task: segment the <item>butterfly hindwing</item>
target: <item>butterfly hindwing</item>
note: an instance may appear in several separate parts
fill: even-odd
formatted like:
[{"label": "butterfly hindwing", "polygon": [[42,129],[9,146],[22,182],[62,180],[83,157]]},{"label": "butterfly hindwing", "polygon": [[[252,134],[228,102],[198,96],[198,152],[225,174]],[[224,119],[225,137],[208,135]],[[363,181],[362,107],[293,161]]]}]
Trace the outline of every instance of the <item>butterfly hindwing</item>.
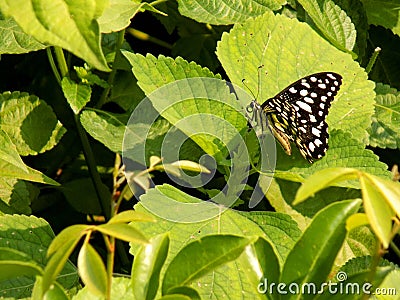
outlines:
[{"label": "butterfly hindwing", "polygon": [[[286,88],[274,97],[267,100],[261,106],[267,115],[276,135],[277,130],[280,137],[284,134],[287,139],[295,143],[299,149],[304,158],[311,162],[324,156],[328,146],[328,126],[325,120],[332,101],[339,90],[342,82],[342,78],[339,74],[331,72],[314,73],[297,81]],[[287,153],[287,145],[282,145]]]}]

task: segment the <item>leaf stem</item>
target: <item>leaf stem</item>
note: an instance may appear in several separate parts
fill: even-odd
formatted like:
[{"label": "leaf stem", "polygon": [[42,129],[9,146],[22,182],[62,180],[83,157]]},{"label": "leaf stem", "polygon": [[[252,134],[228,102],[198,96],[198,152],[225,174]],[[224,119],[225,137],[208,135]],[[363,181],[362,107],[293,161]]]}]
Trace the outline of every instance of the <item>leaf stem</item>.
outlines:
[{"label": "leaf stem", "polygon": [[101,108],[104,104],[106,101],[111,89],[117,72],[116,63],[120,58],[121,54],[120,50],[122,45],[124,41],[125,30],[121,30],[118,34],[117,40],[115,48],[115,55],[111,72],[109,76],[107,81],[108,85],[108,87],[104,89],[100,97],[100,98],[95,107],[97,108]]},{"label": "leaf stem", "polygon": [[367,73],[368,75],[372,69],[381,50],[381,48],[380,47],[376,47],[370,59],[366,68],[365,69]]},{"label": "leaf stem", "polygon": [[148,34],[133,28],[128,28],[127,31],[130,34],[134,37],[136,38],[144,41],[148,41],[168,49],[172,49],[172,45],[164,41],[157,38],[153,37]]},{"label": "leaf stem", "polygon": [[56,64],[54,60],[53,53],[52,55],[51,48],[49,47],[45,49],[47,50],[46,51],[50,65],[54,75],[56,78],[57,82],[61,85],[61,78],[62,80],[60,73],[58,71]]},{"label": "leaf stem", "polygon": [[54,50],[58,65],[58,67],[61,73],[61,78],[68,76],[69,70],[68,72],[68,67],[65,58],[64,53],[62,48],[57,46],[53,48],[55,49]]},{"label": "leaf stem", "polygon": [[74,118],[78,133],[81,141],[83,152],[93,184],[94,184],[96,193],[100,203],[103,213],[107,222],[111,217],[111,205],[110,200],[106,194],[106,193],[102,192],[104,189],[104,187],[99,174],[97,170],[96,161],[95,163],[94,155],[92,150],[86,133],[80,122],[79,115],[74,115]]},{"label": "leaf stem", "polygon": [[158,0],[154,1],[150,3],[149,4],[149,5],[154,6],[155,6],[162,3],[169,1],[167,0]]}]

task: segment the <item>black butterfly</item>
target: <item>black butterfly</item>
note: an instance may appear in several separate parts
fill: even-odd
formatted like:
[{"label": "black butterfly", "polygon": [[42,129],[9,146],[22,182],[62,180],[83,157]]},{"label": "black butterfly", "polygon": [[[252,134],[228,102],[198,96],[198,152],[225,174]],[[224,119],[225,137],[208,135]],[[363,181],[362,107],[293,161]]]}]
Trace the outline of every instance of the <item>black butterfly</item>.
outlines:
[{"label": "black butterfly", "polygon": [[332,101],[339,90],[342,83],[342,76],[336,73],[330,72],[322,72],[307,76],[295,82],[286,88],[274,97],[267,100],[260,106],[254,101],[253,104],[257,110],[262,110],[266,115],[268,119],[268,124],[271,130],[280,143],[287,154],[291,156],[291,149],[290,142],[294,142],[300,151],[303,157],[312,163],[314,159],[319,159],[323,157],[328,148],[328,126],[325,120]]}]

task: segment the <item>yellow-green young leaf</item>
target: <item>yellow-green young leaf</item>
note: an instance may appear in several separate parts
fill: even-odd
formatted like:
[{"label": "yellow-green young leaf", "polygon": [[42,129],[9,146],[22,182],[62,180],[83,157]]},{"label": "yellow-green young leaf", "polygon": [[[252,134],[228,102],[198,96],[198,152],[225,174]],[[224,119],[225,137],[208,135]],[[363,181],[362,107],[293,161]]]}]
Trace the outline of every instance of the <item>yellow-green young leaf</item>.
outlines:
[{"label": "yellow-green young leaf", "polygon": [[110,71],[108,67],[100,46],[100,32],[97,20],[102,14],[108,4],[108,0],[39,0],[35,1],[21,0],[0,0],[0,9],[4,15],[13,17],[24,32],[32,36],[40,42],[64,48],[86,61],[90,65],[102,71]]},{"label": "yellow-green young leaf", "polygon": [[43,276],[42,287],[42,291],[45,292],[48,290],[55,280],[57,276],[63,268],[69,257],[79,241],[79,239],[69,239],[54,253],[48,261],[45,268]]},{"label": "yellow-green young leaf", "polygon": [[374,176],[369,176],[372,178],[377,189],[379,189],[382,193],[384,195],[383,198],[392,208],[397,216],[400,216],[400,183],[389,180],[385,180],[381,178]]},{"label": "yellow-green young leaf", "polygon": [[162,159],[160,157],[156,156],[152,155],[154,156],[151,156],[149,160],[150,162],[149,167],[154,167],[161,162],[162,162]]},{"label": "yellow-green young leaf", "polygon": [[178,161],[171,163],[171,165],[176,166],[181,169],[184,170],[197,172],[206,173],[208,174],[211,173],[210,170],[203,166],[195,162],[187,160],[181,160],[179,161]]},{"label": "yellow-green young leaf", "polygon": [[365,173],[360,177],[360,182],[364,206],[365,211],[372,229],[384,247],[385,249],[389,246],[391,234],[392,224],[392,218],[396,215],[392,209],[386,199],[385,191],[379,188],[376,184],[376,179]]},{"label": "yellow-green young leaf", "polygon": [[134,262],[132,267],[131,278],[133,292],[137,299],[152,299],[156,296],[159,285],[161,268],[163,267],[169,251],[169,235],[166,233],[153,237],[147,245],[143,245],[135,256]]},{"label": "yellow-green young leaf", "polygon": [[79,114],[82,108],[90,101],[91,93],[91,87],[87,85],[75,83],[74,81],[67,77],[64,77],[61,82],[61,86],[64,94],[70,106],[75,114]]},{"label": "yellow-green young leaf", "polygon": [[364,213],[358,213],[351,215],[346,221],[346,229],[348,232],[355,228],[360,227],[358,226],[368,225],[369,223],[369,221],[367,215]]},{"label": "yellow-green young leaf", "polygon": [[68,227],[63,230],[54,238],[47,251],[47,256],[49,257],[54,253],[64,246],[67,243],[71,241],[80,240],[80,239],[85,233],[89,228],[93,227],[94,226],[86,225],[73,225]]},{"label": "yellow-green young leaf", "polygon": [[105,267],[103,262],[100,256],[97,252],[89,243],[85,242],[82,247],[79,253],[77,263],[78,267],[78,271],[83,282],[89,290],[89,291],[95,295],[101,296],[105,296],[106,291],[107,287],[107,275]]},{"label": "yellow-green young leaf", "polygon": [[42,288],[42,276],[38,276],[37,275],[35,284],[32,291],[31,298],[33,300],[68,300],[70,299],[64,289],[62,285],[56,281],[43,295]]},{"label": "yellow-green young leaf", "polygon": [[100,232],[128,242],[131,242],[143,244],[148,243],[148,241],[142,233],[138,230],[131,226],[127,224],[115,223],[108,223],[106,224],[100,225],[96,227],[96,230]]},{"label": "yellow-green young leaf", "polygon": [[339,182],[347,180],[357,179],[358,173],[360,172],[355,169],[349,168],[328,168],[317,172],[310,176],[301,186],[298,190],[293,205],[298,204],[310,197],[320,190],[321,190],[330,186],[333,186]]},{"label": "yellow-green young leaf", "polygon": [[132,210],[128,210],[120,213],[119,213],[111,218],[107,223],[108,224],[122,223],[135,222],[155,222],[156,220],[150,215],[145,213],[139,212]]}]

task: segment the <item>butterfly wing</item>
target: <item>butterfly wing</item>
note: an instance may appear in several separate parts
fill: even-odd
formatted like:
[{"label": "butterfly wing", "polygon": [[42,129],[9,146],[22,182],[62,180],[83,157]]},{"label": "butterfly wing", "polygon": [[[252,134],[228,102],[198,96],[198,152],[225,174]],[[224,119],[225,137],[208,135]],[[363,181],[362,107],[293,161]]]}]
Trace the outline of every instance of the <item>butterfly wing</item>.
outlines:
[{"label": "butterfly wing", "polygon": [[[331,72],[314,73],[297,81],[286,88],[274,97],[267,100],[262,106],[263,110],[268,116],[274,129],[279,131],[286,136],[288,140],[295,142],[304,158],[311,162],[324,156],[328,146],[328,126],[325,120],[329,110],[332,101],[339,90],[342,83],[342,79],[341,75]],[[283,146],[286,152],[285,146]]]}]

